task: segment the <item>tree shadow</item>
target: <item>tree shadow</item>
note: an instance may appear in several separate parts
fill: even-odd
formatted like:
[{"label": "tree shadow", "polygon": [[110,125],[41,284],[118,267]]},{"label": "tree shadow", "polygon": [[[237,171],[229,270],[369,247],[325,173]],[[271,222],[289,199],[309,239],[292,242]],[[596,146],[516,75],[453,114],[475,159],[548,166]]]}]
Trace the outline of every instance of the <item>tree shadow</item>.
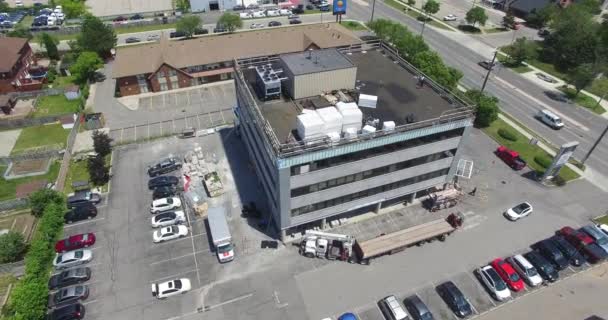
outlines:
[{"label": "tree shadow", "polygon": [[478,28],[474,26],[470,25],[458,25],[457,28],[462,31],[464,32],[473,33],[481,33],[481,30]]}]

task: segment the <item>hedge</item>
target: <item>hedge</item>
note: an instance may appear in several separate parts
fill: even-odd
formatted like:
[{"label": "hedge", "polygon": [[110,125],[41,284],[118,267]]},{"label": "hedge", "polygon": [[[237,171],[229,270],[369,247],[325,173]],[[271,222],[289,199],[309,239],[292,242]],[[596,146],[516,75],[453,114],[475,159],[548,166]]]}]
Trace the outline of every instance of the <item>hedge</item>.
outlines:
[{"label": "hedge", "polygon": [[516,133],[511,130],[504,128],[499,128],[497,132],[501,137],[505,139],[513,142],[517,141],[518,138]]},{"label": "hedge", "polygon": [[534,161],[541,166],[546,169],[547,168],[550,166],[553,160],[549,157],[545,155],[538,155],[534,157]]}]

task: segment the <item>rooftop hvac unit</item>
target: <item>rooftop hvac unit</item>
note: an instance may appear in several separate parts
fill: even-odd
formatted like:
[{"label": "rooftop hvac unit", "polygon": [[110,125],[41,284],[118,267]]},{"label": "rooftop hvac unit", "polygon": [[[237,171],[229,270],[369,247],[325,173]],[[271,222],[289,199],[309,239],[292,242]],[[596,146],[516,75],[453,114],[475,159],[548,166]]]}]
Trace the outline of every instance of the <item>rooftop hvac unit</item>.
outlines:
[{"label": "rooftop hvac unit", "polygon": [[376,108],[378,98],[377,96],[362,94],[360,94],[359,97],[359,104],[357,104],[361,107]]},{"label": "rooftop hvac unit", "polygon": [[259,97],[264,100],[268,100],[272,99],[279,98],[281,94],[281,79],[277,73],[272,67],[271,65],[261,65],[256,67],[256,84]]},{"label": "rooftop hvac unit", "polygon": [[363,115],[361,111],[357,108],[355,109],[348,109],[343,111],[342,114],[343,119],[342,124],[342,130],[344,133],[347,129],[352,128],[357,132],[362,129]]},{"label": "rooftop hvac unit", "polygon": [[359,131],[354,128],[346,128],[348,129],[344,130],[344,138],[348,139],[352,139],[357,137],[357,132]]},{"label": "rooftop hvac unit", "polygon": [[395,128],[395,122],[393,121],[385,121],[387,122],[383,122],[383,130],[388,131],[393,131]]},{"label": "rooftop hvac unit", "polygon": [[371,134],[376,132],[376,128],[372,126],[368,125],[365,125],[362,130],[362,134]]},{"label": "rooftop hvac unit", "polygon": [[325,135],[325,124],[316,112],[311,112],[309,113],[304,113],[297,116],[297,132],[301,139],[305,140],[313,138],[321,137]]},{"label": "rooftop hvac unit", "polygon": [[342,116],[335,107],[328,107],[326,108],[316,109],[319,116],[323,121],[325,125],[324,129],[326,134],[328,134],[331,132],[342,132]]},{"label": "rooftop hvac unit", "polygon": [[331,142],[338,142],[340,139],[340,133],[336,132],[330,132],[328,133],[327,134],[328,139],[329,138]]}]

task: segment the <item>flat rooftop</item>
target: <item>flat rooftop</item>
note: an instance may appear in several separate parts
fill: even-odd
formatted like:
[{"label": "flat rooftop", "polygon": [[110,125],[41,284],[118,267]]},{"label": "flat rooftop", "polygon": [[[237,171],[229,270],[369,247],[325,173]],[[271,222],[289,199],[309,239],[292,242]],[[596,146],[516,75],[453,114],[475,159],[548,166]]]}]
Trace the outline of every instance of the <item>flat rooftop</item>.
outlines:
[{"label": "flat rooftop", "polygon": [[[348,53],[343,56],[358,68],[357,73],[356,91],[350,95],[354,97],[360,93],[378,96],[378,100],[376,108],[359,107],[363,114],[363,119],[379,119],[381,123],[385,121],[394,121],[397,126],[410,123],[412,119],[416,122],[438,118],[445,112],[455,110],[464,106],[462,104],[451,102],[450,98],[444,96],[427,83],[421,87],[416,74],[381,52],[380,48],[375,50]],[[322,97],[315,97],[293,100],[288,97],[283,97],[279,100],[263,101],[259,100],[254,90],[255,76],[255,70],[245,68],[244,73],[250,89],[263,115],[272,128],[280,143],[293,142],[296,128],[296,118],[304,109],[313,107],[319,108],[332,105]]]},{"label": "flat rooftop", "polygon": [[335,49],[328,49],[324,50],[318,50],[282,55],[280,58],[294,75],[299,75],[322,72],[355,67],[353,63]]}]

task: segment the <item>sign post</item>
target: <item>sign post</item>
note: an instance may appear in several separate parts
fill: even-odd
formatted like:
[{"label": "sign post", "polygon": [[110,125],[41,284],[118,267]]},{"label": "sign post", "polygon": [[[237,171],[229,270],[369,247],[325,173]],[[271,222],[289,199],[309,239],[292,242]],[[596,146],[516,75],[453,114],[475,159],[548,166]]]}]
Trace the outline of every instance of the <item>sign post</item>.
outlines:
[{"label": "sign post", "polygon": [[336,22],[337,22],[341,23],[342,19],[342,15],[346,13],[347,2],[346,1],[348,0],[333,0],[332,10],[334,15],[336,16]]},{"label": "sign post", "polygon": [[562,145],[559,151],[555,156],[551,164],[540,179],[541,182],[544,182],[552,178],[558,174],[561,169],[568,161],[574,152],[579,143],[578,141],[574,141]]}]

